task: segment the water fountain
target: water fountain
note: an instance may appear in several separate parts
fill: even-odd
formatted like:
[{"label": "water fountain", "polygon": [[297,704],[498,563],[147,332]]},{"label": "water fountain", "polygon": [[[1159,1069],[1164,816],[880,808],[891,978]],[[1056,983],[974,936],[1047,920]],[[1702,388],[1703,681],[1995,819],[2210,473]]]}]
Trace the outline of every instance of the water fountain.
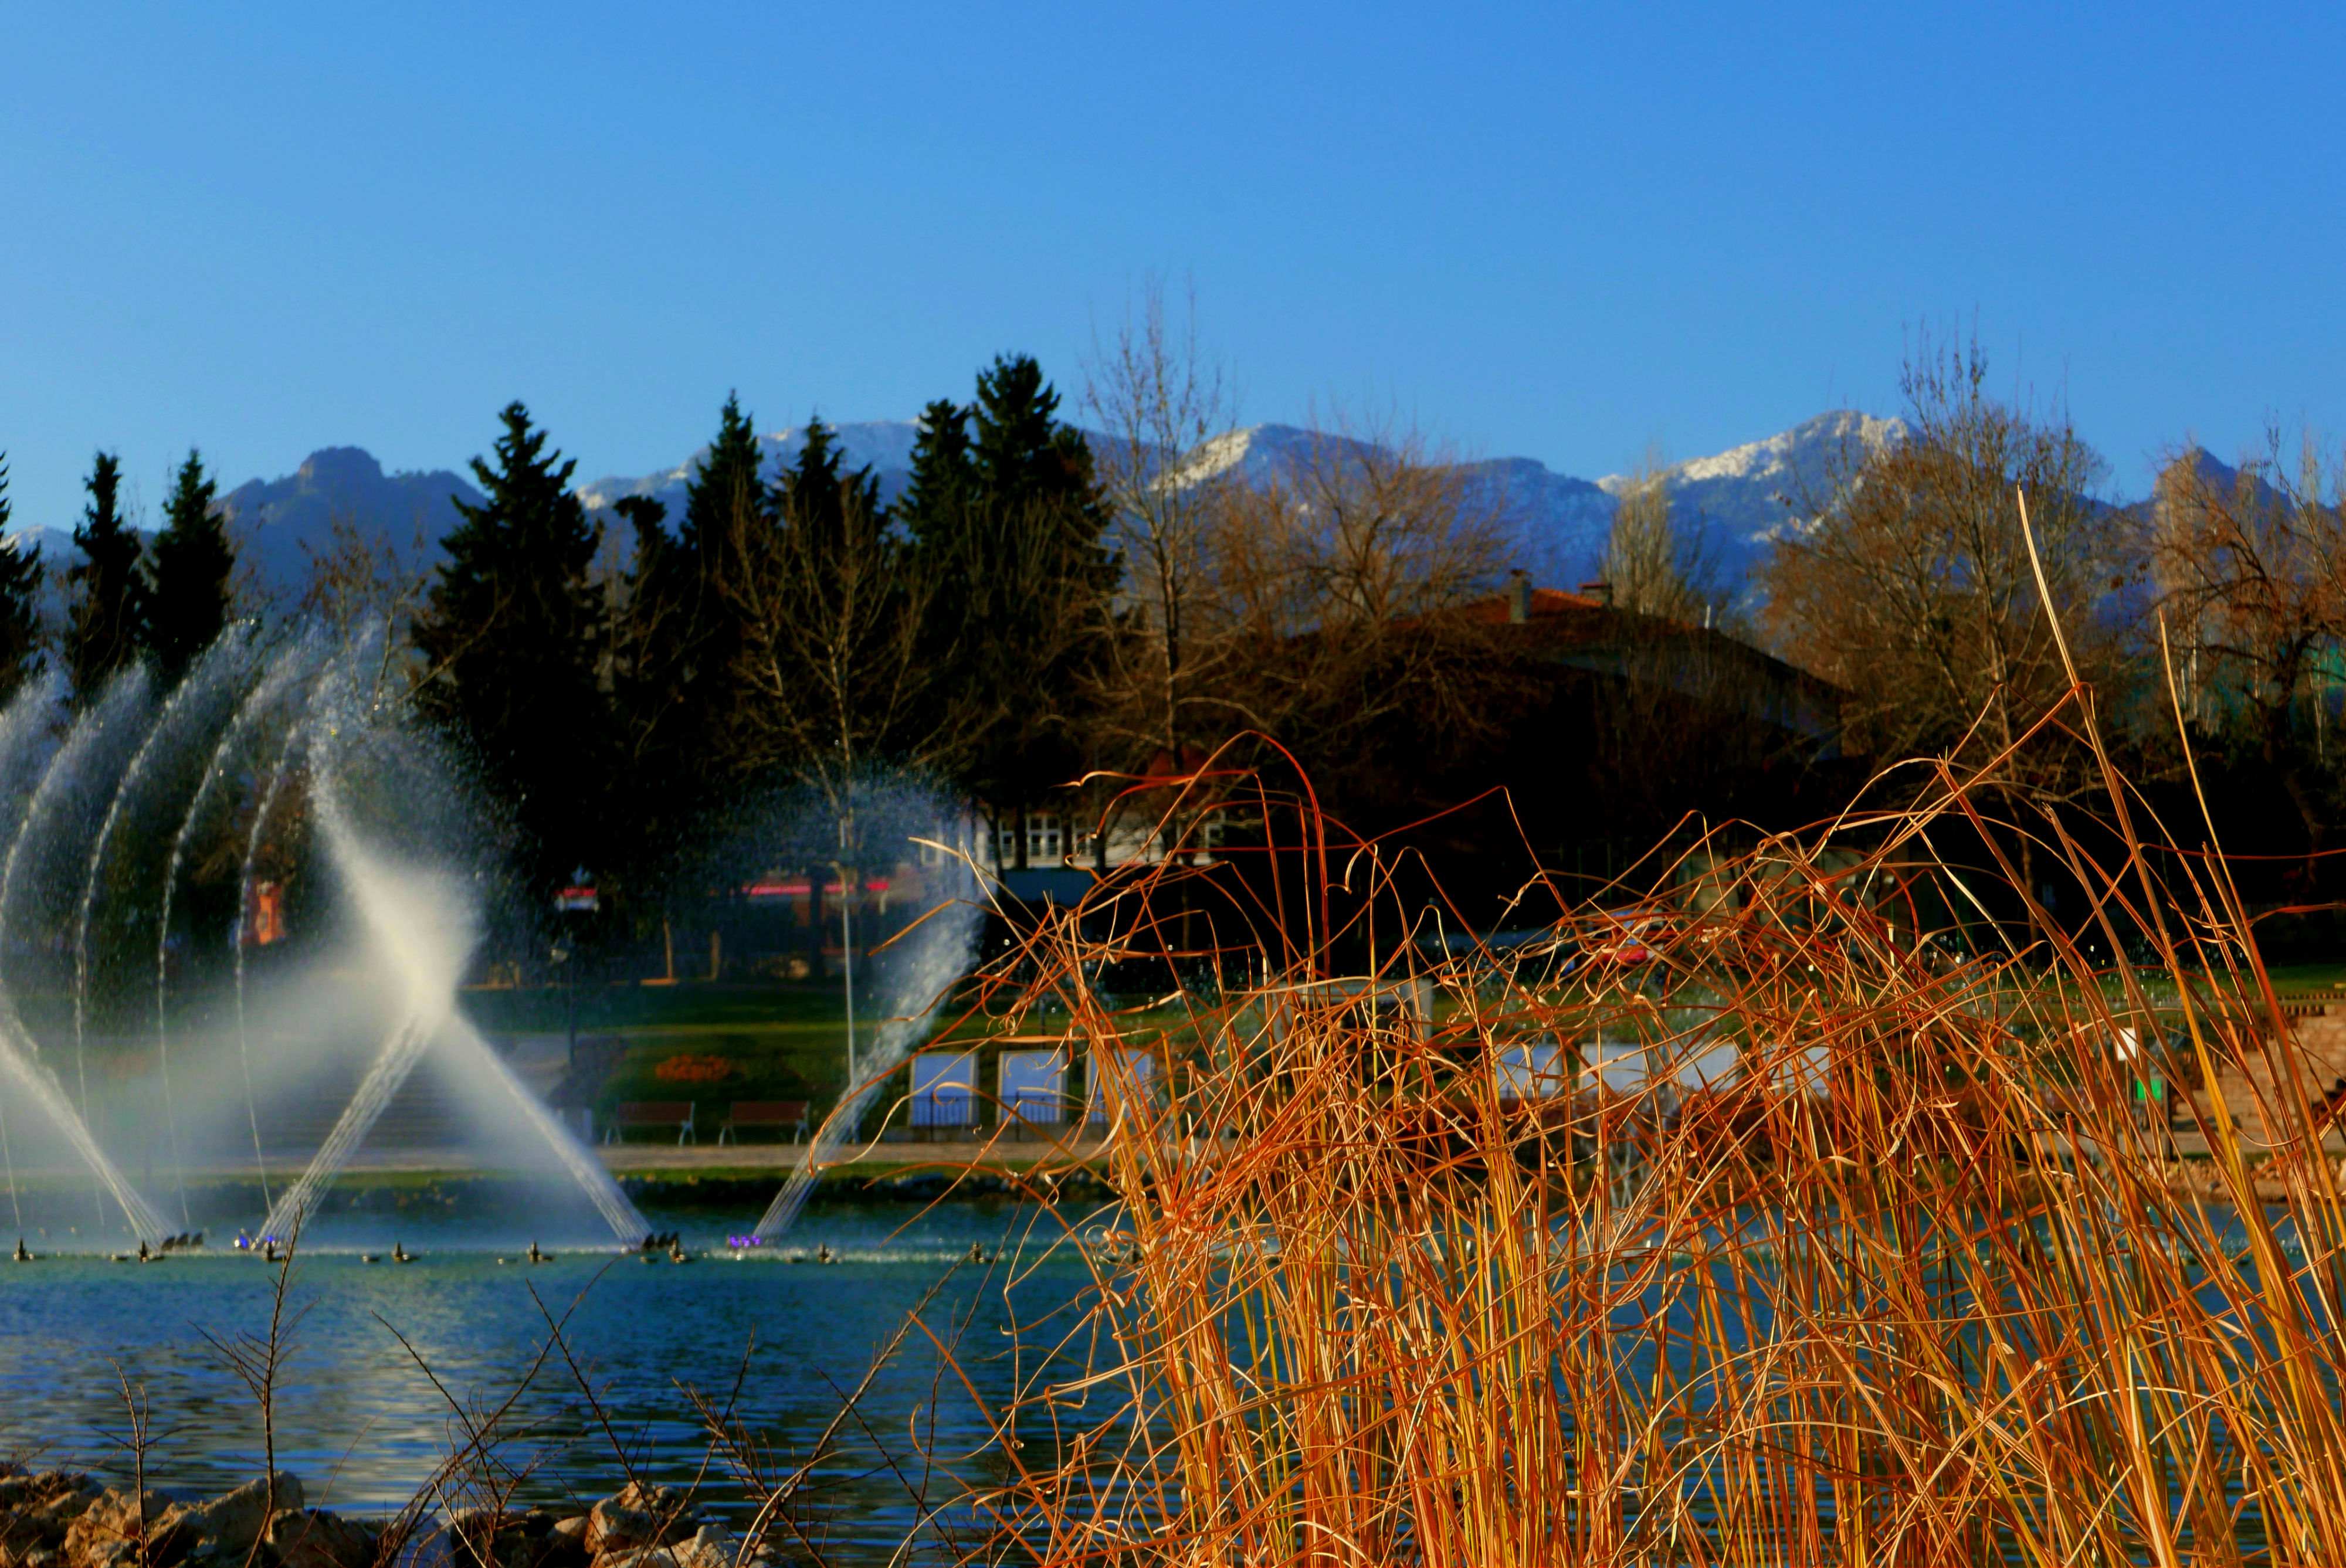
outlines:
[{"label": "water fountain", "polygon": [[512,1108],[563,1164],[621,1241],[635,1242],[652,1229],[607,1173],[516,1079],[454,1007],[455,992],[477,937],[477,918],[467,890],[449,873],[400,866],[362,840],[329,782],[319,785],[313,804],[326,842],[377,948],[396,976],[401,998],[399,1019],[330,1135],[300,1178],[270,1207],[261,1235],[288,1236],[307,1217],[325,1186],[342,1168],[428,1049],[452,1052],[500,1084]]},{"label": "water fountain", "polygon": [[[862,1119],[892,1072],[922,1040],[951,990],[973,966],[984,920],[976,881],[969,869],[968,846],[961,845],[946,857],[945,865],[956,871],[959,896],[941,902],[892,945],[892,964],[881,980],[884,1021],[873,1046],[852,1058],[856,1080],[810,1144],[807,1153],[751,1232],[761,1244],[770,1244],[786,1233],[804,1206],[827,1161],[855,1137]],[[950,816],[943,802],[911,785],[897,784],[890,790],[901,798],[894,811],[862,815],[941,821]]]},{"label": "water fountain", "polygon": [[[128,672],[76,716],[64,712],[54,681],[26,689],[0,716],[0,1167],[21,1229],[29,1196],[55,1197],[56,1170],[25,1164],[39,1147],[85,1174],[102,1206],[100,1222],[157,1243],[172,1228],[128,1177],[108,1143],[140,1143],[150,1174],[158,1151],[179,1190],[180,1226],[189,1224],[185,1176],[191,1160],[239,1169],[247,1139],[268,1212],[260,1233],[285,1235],[310,1215],[414,1069],[429,1061],[454,1078],[492,1135],[587,1201],[617,1240],[633,1244],[650,1228],[609,1176],[456,1010],[457,987],[472,958],[480,902],[457,796],[397,704],[379,690],[381,641],[370,636],[339,646],[314,630],[269,642],[240,627],[228,634],[159,705],[143,671]],[[263,1105],[356,1058],[356,1031],[374,1030],[359,1087],[290,1187],[268,1192]],[[305,867],[314,925],[328,931],[338,910],[345,942],[331,950],[313,938],[294,961],[271,960],[274,991],[260,998],[246,972],[251,953],[270,935],[250,928],[265,864]],[[212,914],[231,885],[235,902],[222,977],[208,990],[193,971],[174,1003],[173,956],[219,951],[174,930],[189,921],[195,866],[236,865],[232,885],[209,872]],[[151,1035],[107,1036],[115,993],[145,989],[151,978]],[[202,1028],[197,1015],[233,975],[233,1029]],[[71,1040],[72,1090],[42,1044],[43,1033]],[[161,1089],[141,1100],[142,1062]],[[368,996],[386,1002],[378,1027],[369,1023]],[[416,832],[416,812],[435,813],[434,831]],[[106,983],[135,969],[130,986]]]},{"label": "water fountain", "polygon": [[[317,628],[310,627],[275,661],[262,678],[252,684],[230,723],[223,728],[173,837],[160,891],[160,911],[156,924],[156,1034],[158,1066],[175,1172],[184,1170],[169,1068],[169,951],[172,909],[191,837],[232,764],[242,759],[255,725],[264,722],[291,692],[306,689],[328,655],[328,641]],[[269,1201],[267,1170],[255,1114],[249,1060],[240,1042],[240,1060],[256,1162],[265,1204]],[[249,836],[240,887],[250,882],[252,855],[282,763],[281,752],[279,771],[272,774],[272,791],[255,816],[254,833]],[[240,967],[242,955],[242,901],[231,936]],[[183,1178],[179,1187],[183,1221],[188,1221]]]}]

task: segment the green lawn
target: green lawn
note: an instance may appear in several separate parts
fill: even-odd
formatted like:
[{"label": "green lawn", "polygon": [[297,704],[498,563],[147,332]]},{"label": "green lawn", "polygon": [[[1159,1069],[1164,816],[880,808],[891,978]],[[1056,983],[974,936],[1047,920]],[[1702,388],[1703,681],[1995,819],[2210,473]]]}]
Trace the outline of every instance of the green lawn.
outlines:
[{"label": "green lawn", "polygon": [[[732,1100],[809,1100],[819,1113],[835,1102],[845,1086],[847,1034],[839,984],[687,983],[676,986],[582,986],[574,997],[559,988],[470,990],[461,999],[469,1019],[489,1035],[566,1033],[574,1009],[581,1042],[617,1039],[624,1053],[595,1097],[599,1109],[624,1100],[693,1100],[697,1123],[714,1127]],[[954,1022],[942,1039],[978,1042],[1004,1032],[1007,1025],[975,1019]],[[876,1043],[883,1019],[859,1013],[856,1040],[863,1049]]]},{"label": "green lawn", "polygon": [[2270,966],[2268,971],[2278,994],[2292,994],[2346,987],[2346,963],[2309,963]]},{"label": "green lawn", "polygon": [[[617,1038],[624,1052],[596,1098],[604,1110],[621,1100],[693,1100],[701,1124],[714,1127],[732,1100],[809,1100],[819,1114],[834,1103],[845,1085],[846,1047],[842,990],[837,983],[684,983],[672,986],[614,985],[579,988],[575,996],[559,988],[468,991],[462,999],[467,1014],[488,1033],[565,1033],[574,1010],[581,1039]],[[1119,1033],[1127,1045],[1167,1044],[1177,1056],[1189,1054],[1198,1044],[1182,1009],[1168,1008],[1119,1016]],[[2276,989],[2288,996],[2346,984],[2346,964],[2302,964],[2272,970]],[[956,1021],[933,1044],[979,1043],[1012,1026],[980,1018]],[[1545,999],[1569,1013],[1587,1002],[1580,986],[1567,983]],[[1038,1014],[1016,1026],[1027,1035],[1054,1034],[1065,1021]],[[858,1019],[859,1044],[875,1042],[882,1021],[875,1016]],[[2172,987],[2151,984],[2154,1004],[2172,1004]],[[1455,1003],[1446,996],[1436,1006],[1446,1017]]]},{"label": "green lawn", "polygon": [[554,1033],[566,1029],[574,1009],[581,1034],[630,1032],[640,1029],[725,1026],[760,1028],[778,1023],[816,1023],[842,1017],[844,992],[839,983],[714,983],[688,981],[672,985],[607,984],[576,987],[471,988],[462,994],[464,1009],[476,1025],[489,1033]]},{"label": "green lawn", "polygon": [[[836,1101],[847,1083],[843,990],[837,983],[687,983],[676,986],[582,986],[574,998],[559,988],[470,990],[461,998],[465,1013],[488,1035],[566,1033],[574,1005],[581,1042],[618,1041],[622,1055],[594,1097],[600,1111],[625,1100],[692,1100],[698,1125],[713,1128],[723,1120],[729,1101],[808,1099],[818,1115]],[[953,1019],[932,1044],[977,1044],[1015,1030],[1028,1036],[1052,1034],[1065,1026],[1064,1016],[1032,1015],[1017,1024],[982,1018]],[[1177,1008],[1119,1018],[1123,1044],[1138,1045],[1189,1036],[1187,1020]],[[876,1043],[882,1019],[859,1015],[856,1036],[862,1048]],[[901,1096],[909,1088],[902,1073],[887,1098]],[[990,1087],[990,1066],[982,1070],[981,1087]]]}]

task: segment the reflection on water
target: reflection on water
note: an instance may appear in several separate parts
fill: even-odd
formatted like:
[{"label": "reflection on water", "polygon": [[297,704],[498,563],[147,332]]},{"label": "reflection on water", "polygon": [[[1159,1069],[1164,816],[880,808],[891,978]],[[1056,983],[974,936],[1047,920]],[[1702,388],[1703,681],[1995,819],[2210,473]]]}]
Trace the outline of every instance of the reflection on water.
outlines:
[{"label": "reflection on water", "polygon": [[[529,1239],[418,1221],[400,1237],[416,1265],[367,1264],[324,1228],[296,1268],[294,1299],[312,1304],[299,1330],[276,1424],[279,1463],[301,1474],[313,1504],[363,1512],[403,1504],[453,1447],[450,1408],[392,1329],[456,1397],[501,1401],[548,1338],[544,1309],[568,1318],[564,1333],[627,1451],[624,1466],[558,1357],[515,1409],[523,1435],[505,1457],[533,1467],[520,1499],[557,1506],[616,1491],[629,1467],[649,1479],[691,1481],[709,1452],[687,1386],[725,1402],[740,1380],[737,1410],[785,1469],[804,1454],[909,1308],[952,1270],[927,1319],[943,1331],[961,1330],[961,1365],[988,1401],[1006,1397],[1015,1369],[1004,1352],[1011,1309],[1024,1321],[1072,1298],[1089,1278],[1071,1250],[1022,1272],[1008,1303],[1000,1247],[1023,1244],[1028,1259],[1064,1232],[1051,1211],[1005,1201],[936,1206],[816,1206],[791,1236],[793,1248],[829,1247],[834,1264],[731,1259],[722,1244],[756,1215],[702,1211],[649,1216],[700,1258],[687,1266],[575,1251],[533,1268],[522,1259]],[[125,1468],[109,1438],[126,1431],[117,1372],[147,1391],[156,1429],[171,1433],[148,1464],[150,1485],[216,1494],[260,1471],[261,1434],[255,1407],[201,1335],[265,1330],[273,1270],[214,1245],[205,1254],[144,1267],[83,1256],[0,1267],[0,1451],[85,1468]],[[932,1508],[953,1494],[955,1475],[979,1477],[988,1430],[956,1377],[937,1378],[938,1353],[917,1334],[872,1387],[838,1461],[825,1468],[814,1517],[831,1561],[883,1560],[918,1525],[920,1510],[876,1444],[884,1442],[919,1484],[913,1426],[947,1469],[930,1489]],[[974,1244],[995,1260],[965,1262]]]}]

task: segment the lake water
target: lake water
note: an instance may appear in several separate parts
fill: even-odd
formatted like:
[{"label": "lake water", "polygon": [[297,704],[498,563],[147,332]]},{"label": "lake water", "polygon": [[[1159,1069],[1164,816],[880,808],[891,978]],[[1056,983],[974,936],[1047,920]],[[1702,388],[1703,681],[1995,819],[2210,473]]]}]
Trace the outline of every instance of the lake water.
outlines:
[{"label": "lake water", "polygon": [[[734,1262],[723,1244],[755,1221],[755,1212],[649,1213],[660,1230],[678,1230],[699,1260],[685,1267],[580,1250],[528,1267],[511,1232],[494,1234],[476,1222],[402,1218],[399,1239],[421,1262],[365,1264],[357,1247],[389,1247],[371,1234],[336,1239],[328,1225],[296,1264],[291,1300],[304,1308],[277,1410],[278,1464],[301,1475],[312,1504],[369,1514],[402,1506],[460,1440],[446,1394],[495,1406],[509,1394],[548,1335],[543,1308],[567,1319],[563,1334],[603,1403],[608,1432],[558,1357],[515,1407],[503,1461],[526,1471],[518,1498],[566,1511],[617,1489],[628,1473],[683,1482],[701,1473],[710,1448],[686,1388],[735,1406],[785,1471],[799,1461],[923,1292],[946,1278],[924,1319],[959,1343],[958,1363],[989,1403],[1007,1397],[1016,1375],[1005,1332],[1077,1297],[1090,1278],[1073,1248],[1035,1259],[1067,1227],[1053,1211],[1005,1200],[935,1205],[823,1205],[808,1211],[782,1254],[830,1247],[837,1262],[792,1264],[773,1254]],[[122,1379],[144,1391],[161,1441],[148,1463],[150,1486],[217,1494],[261,1471],[258,1409],[204,1336],[265,1332],[275,1270],[214,1242],[201,1253],[140,1267],[83,1255],[0,1267],[0,1450],[23,1461],[128,1472]],[[989,1474],[987,1420],[926,1339],[916,1334],[871,1389],[806,1509],[807,1529],[832,1562],[886,1561],[916,1528],[941,1553],[968,1543],[966,1519],[923,1525],[923,1448],[943,1469],[925,1487],[934,1505]],[[975,1244],[989,1253],[1024,1242],[1015,1285],[1002,1262],[955,1267]],[[705,1488],[720,1509],[737,1492],[719,1472]]]}]

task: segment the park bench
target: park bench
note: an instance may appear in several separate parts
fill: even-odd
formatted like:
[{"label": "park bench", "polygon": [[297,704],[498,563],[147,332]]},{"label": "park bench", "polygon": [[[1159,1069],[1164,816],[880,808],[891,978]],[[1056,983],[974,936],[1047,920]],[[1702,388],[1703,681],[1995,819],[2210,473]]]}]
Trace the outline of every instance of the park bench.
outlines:
[{"label": "park bench", "polygon": [[678,1144],[695,1141],[694,1102],[621,1102],[605,1130],[604,1143],[622,1142],[627,1133],[642,1129],[676,1130]]},{"label": "park bench", "polygon": [[760,1128],[790,1133],[790,1142],[796,1143],[807,1135],[810,1106],[806,1100],[732,1102],[726,1120],[719,1128],[718,1144],[738,1143],[742,1131]]}]

